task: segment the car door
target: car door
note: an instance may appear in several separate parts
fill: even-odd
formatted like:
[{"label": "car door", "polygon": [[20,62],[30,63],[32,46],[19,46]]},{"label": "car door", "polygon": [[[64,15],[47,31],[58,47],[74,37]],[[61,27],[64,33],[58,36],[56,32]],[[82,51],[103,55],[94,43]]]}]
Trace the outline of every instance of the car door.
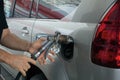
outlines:
[{"label": "car door", "polygon": [[[40,29],[38,32],[36,32],[35,28],[38,29],[35,26],[37,25],[36,23],[36,19],[34,18],[51,18],[60,19],[67,15],[68,15],[69,12],[64,10],[63,10],[62,6],[59,6],[60,8],[57,7],[57,4],[54,5],[53,2],[55,3],[57,2],[52,1],[52,0],[48,2],[49,1],[43,0],[42,0],[42,4],[40,0],[4,0],[5,5],[4,3],[5,8],[4,8],[7,20],[7,21],[10,31],[22,39],[29,41],[33,41],[35,40],[36,34],[39,33]],[[1,62],[2,69],[3,77],[7,80],[9,80],[15,78],[16,74],[19,72],[13,69],[9,66],[5,64],[2,64]],[[4,49],[12,54],[28,54],[27,52],[12,50],[3,46],[0,46],[3,50]],[[3,73],[3,70],[8,71],[5,73]],[[9,77],[6,76],[6,75],[3,74],[9,74]],[[72,7],[66,6],[67,7],[71,8]],[[33,32],[33,28],[34,26],[34,31]],[[10,76],[11,76],[13,77],[10,78]],[[63,3],[62,0],[61,2]],[[42,10],[41,8],[42,5]],[[40,11],[43,10],[42,12]],[[67,4],[69,4],[68,2]],[[44,11],[45,9],[46,11]],[[45,12],[47,11],[47,13]]]},{"label": "car door", "polygon": [[[34,5],[29,5],[30,9],[29,7],[26,11],[26,9],[28,6],[27,4],[34,4],[32,3],[34,2],[30,1],[23,0],[20,2],[17,0],[4,0],[4,8],[8,24],[10,31],[16,35],[16,36],[20,37],[20,38],[28,41],[31,42],[32,27],[34,26],[35,18],[35,16],[31,16],[34,14],[32,13],[33,9],[32,10],[33,6]],[[22,7],[20,5],[21,3]],[[25,3],[26,3],[26,5],[24,4]]]}]

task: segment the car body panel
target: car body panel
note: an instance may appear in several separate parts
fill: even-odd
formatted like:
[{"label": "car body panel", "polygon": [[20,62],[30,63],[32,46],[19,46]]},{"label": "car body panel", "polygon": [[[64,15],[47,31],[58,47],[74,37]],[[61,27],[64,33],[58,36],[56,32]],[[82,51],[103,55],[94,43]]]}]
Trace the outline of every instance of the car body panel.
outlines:
[{"label": "car body panel", "polygon": [[[108,68],[96,65],[91,62],[91,47],[92,41],[96,32],[97,26],[98,26],[100,21],[108,9],[113,5],[116,0],[81,0],[81,2],[74,12],[67,16],[61,20],[41,19],[36,19],[31,21],[33,22],[29,24],[29,20],[24,21],[15,19],[12,21],[16,20],[16,23],[17,25],[22,23],[22,27],[23,25],[32,26],[30,27],[34,30],[32,31],[30,28],[31,38],[32,39],[31,41],[34,41],[36,36],[36,34],[40,33],[53,34],[57,31],[61,32],[62,34],[69,35],[73,37],[75,43],[74,46],[74,54],[72,59],[67,61],[63,58],[62,53],[59,53],[54,56],[55,61],[56,62],[52,63],[47,59],[47,65],[40,65],[38,62],[37,65],[43,72],[49,80],[118,80],[120,79],[119,72],[120,74],[120,69],[116,69]],[[14,29],[12,29],[14,23],[13,21],[12,23],[10,18],[8,21],[9,26],[11,26],[10,30],[15,34]],[[27,38],[23,37],[22,38],[27,40],[30,41],[30,38],[29,39],[27,35]],[[20,33],[19,35],[17,31],[16,35],[17,33],[21,38]],[[15,28],[14,26],[13,28]]]},{"label": "car body panel", "polygon": [[[71,59],[70,61],[66,61],[66,60],[65,61],[63,57],[60,55],[60,53],[57,55],[57,57],[55,57],[56,61],[55,63],[52,63],[53,65],[52,66],[49,66],[49,65],[52,65],[48,63],[47,67],[46,65],[41,68],[41,66],[40,65],[38,65],[40,68],[42,69],[43,72],[45,73],[46,76],[48,77],[49,80],[59,80],[59,78],[61,76],[60,80],[64,76],[60,74],[63,74],[66,75],[66,77],[68,77],[69,78],[69,80],[77,80],[77,79],[82,79],[82,80],[85,80],[86,79],[86,80],[89,79],[92,76],[90,75],[91,73],[90,72],[91,72],[91,69],[87,67],[85,67],[86,65],[89,65],[90,68],[91,63],[90,59],[88,59],[90,55],[89,53],[90,52],[90,47],[91,45],[90,45],[92,40],[92,37],[91,36],[92,36],[95,29],[96,24],[77,23],[77,22],[62,22],[62,21],[55,22],[55,21],[41,21],[39,20],[39,23],[38,23],[35,25],[35,28],[34,28],[35,30],[33,30],[33,32],[38,32],[38,33],[41,33],[42,32],[42,33],[47,33],[47,34],[54,34],[55,31],[58,31],[61,32],[62,34],[65,34],[65,35],[71,35],[74,38],[74,41],[75,41],[75,45],[74,45],[75,47],[74,47],[74,56],[73,59]],[[87,75],[88,74],[88,77],[83,76],[83,75]],[[63,73],[64,71],[63,70],[65,70],[66,73]],[[56,77],[56,75],[59,75],[59,77]],[[83,70],[82,73],[81,73],[81,70]],[[85,55],[89,55],[89,56],[85,56]],[[88,72],[87,69],[89,70],[89,73]],[[51,70],[52,70],[52,73],[51,73]],[[63,72],[61,72],[61,69]],[[79,75],[82,74],[81,76]],[[83,34],[85,35],[83,36]],[[83,45],[84,47],[82,47]],[[82,55],[81,53],[83,53]],[[58,63],[58,61],[60,62]],[[60,65],[59,67],[58,65]],[[81,67],[80,65],[82,65]],[[48,73],[50,73],[49,75]],[[62,80],[64,80],[63,78]],[[40,28],[40,29],[37,29]],[[40,31],[37,31],[40,30]],[[46,24],[46,23],[48,23]],[[39,25],[37,26],[37,25]],[[79,50],[81,50],[79,51]],[[85,54],[83,55],[83,54]],[[86,62],[86,61],[88,61]],[[84,66],[82,67],[82,66]],[[46,68],[48,68],[46,69]],[[60,69],[60,71],[59,70]],[[56,72],[57,71],[57,73]],[[67,75],[66,74],[67,73]],[[83,74],[83,73],[85,73]],[[85,62],[84,61],[85,61]],[[57,63],[56,62],[57,62]],[[79,66],[80,66],[80,67]],[[67,79],[66,80],[67,80]]]},{"label": "car body panel", "polygon": [[117,1],[115,0],[81,0],[81,2],[79,6],[77,11],[75,13],[73,19],[72,17],[72,21],[73,21],[77,22],[75,21],[79,22],[94,23],[98,23],[98,22],[102,17],[104,14],[107,9],[108,11],[108,9],[112,4],[114,1]]},{"label": "car body panel", "polygon": [[[7,19],[7,21],[9,26],[9,30],[10,28],[11,32],[15,34],[19,37],[26,40],[31,41],[32,27],[33,29],[34,25],[35,19],[33,18],[29,19],[25,18],[27,19],[23,18],[25,19],[20,18],[22,19],[16,19],[18,18],[12,19],[11,18]],[[29,32],[28,34],[25,34],[23,30],[24,27],[28,27],[27,28]]]}]

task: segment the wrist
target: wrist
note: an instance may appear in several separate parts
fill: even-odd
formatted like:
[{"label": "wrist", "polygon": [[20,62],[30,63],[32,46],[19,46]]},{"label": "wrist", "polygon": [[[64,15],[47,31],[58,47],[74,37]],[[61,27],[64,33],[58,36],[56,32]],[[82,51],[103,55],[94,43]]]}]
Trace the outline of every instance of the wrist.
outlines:
[{"label": "wrist", "polygon": [[35,50],[32,46],[32,43],[28,43],[30,44],[27,46],[29,46],[27,51],[32,54],[36,51]]},{"label": "wrist", "polygon": [[9,65],[11,64],[13,59],[14,59],[12,54],[8,55],[4,62]]},{"label": "wrist", "polygon": [[28,52],[32,51],[31,50],[32,43],[30,42],[27,43],[26,51]]},{"label": "wrist", "polygon": [[3,52],[1,55],[1,56],[0,60],[5,63],[8,64],[12,63],[11,62],[12,59],[13,61],[12,54],[8,53],[4,51]]}]

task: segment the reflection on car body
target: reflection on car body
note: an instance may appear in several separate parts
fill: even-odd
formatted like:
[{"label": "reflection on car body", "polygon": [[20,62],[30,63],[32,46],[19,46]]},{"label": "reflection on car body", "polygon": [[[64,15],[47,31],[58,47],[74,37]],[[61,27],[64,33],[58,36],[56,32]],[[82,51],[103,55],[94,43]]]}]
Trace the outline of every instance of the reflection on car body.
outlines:
[{"label": "reflection on car body", "polygon": [[[44,0],[8,0],[10,1],[6,0],[4,1],[6,1],[5,4],[6,2],[5,7],[7,16],[13,16],[14,13],[14,17],[19,17],[23,16],[25,17],[26,15],[26,18],[29,14],[29,17],[33,17],[37,16],[39,18],[49,18],[56,19],[60,19],[67,15],[69,13],[75,8],[77,7],[77,3],[68,4],[71,2],[69,0],[67,1],[61,1],[57,0],[51,1],[53,0],[48,1]],[[79,1],[80,0],[76,1],[79,2]],[[12,9],[15,8],[14,10]],[[73,2],[75,2],[74,0]],[[62,7],[63,6],[65,7]]]}]

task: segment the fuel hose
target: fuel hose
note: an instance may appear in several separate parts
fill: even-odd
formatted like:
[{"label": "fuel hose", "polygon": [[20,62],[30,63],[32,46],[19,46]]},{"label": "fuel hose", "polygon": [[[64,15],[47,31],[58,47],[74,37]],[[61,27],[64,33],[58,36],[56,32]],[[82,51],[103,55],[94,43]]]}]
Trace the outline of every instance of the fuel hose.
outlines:
[{"label": "fuel hose", "polygon": [[[41,55],[41,53],[45,51],[45,59],[48,53],[48,49],[51,47],[52,44],[54,43],[54,41],[45,41],[44,44],[42,45],[42,48],[38,52],[32,55],[31,56],[32,59],[36,60]],[[19,80],[22,75],[21,72],[19,72],[16,77],[15,80]],[[31,66],[32,64],[30,64]],[[46,50],[46,51],[45,50]],[[30,70],[30,69],[29,70]]]}]

